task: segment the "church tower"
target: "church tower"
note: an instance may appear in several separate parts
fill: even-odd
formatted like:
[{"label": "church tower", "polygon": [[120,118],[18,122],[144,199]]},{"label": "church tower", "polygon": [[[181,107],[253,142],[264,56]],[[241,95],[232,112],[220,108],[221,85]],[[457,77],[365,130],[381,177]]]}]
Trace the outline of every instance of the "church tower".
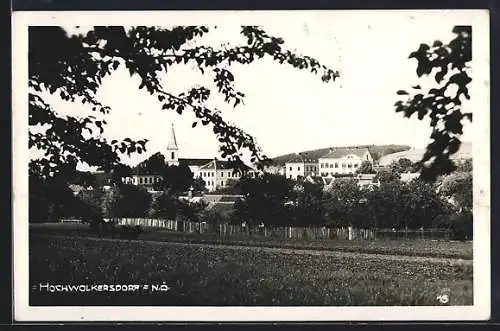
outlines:
[{"label": "church tower", "polygon": [[172,165],[177,166],[179,165],[178,156],[178,148],[175,133],[174,126],[172,123],[170,136],[167,147],[167,154],[165,158],[167,165],[172,166]]}]

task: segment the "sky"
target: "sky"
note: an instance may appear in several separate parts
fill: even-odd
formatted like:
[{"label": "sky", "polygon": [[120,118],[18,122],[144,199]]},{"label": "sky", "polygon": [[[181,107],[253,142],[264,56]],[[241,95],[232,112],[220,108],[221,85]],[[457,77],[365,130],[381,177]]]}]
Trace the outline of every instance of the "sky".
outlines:
[{"label": "sky", "polygon": [[[420,121],[415,117],[409,119],[395,112],[394,103],[399,100],[396,91],[416,85],[429,86],[433,81],[418,79],[415,72],[416,60],[407,58],[409,54],[418,48],[420,43],[432,44],[434,40],[450,41],[454,36],[451,31],[454,25],[472,24],[474,17],[458,12],[387,12],[345,11],[341,12],[320,12],[316,14],[294,13],[265,19],[256,12],[239,20],[235,17],[217,21],[217,27],[200,41],[215,46],[228,42],[230,46],[241,42],[239,24],[259,23],[270,34],[285,39],[284,47],[315,58],[327,66],[340,72],[340,78],[334,82],[324,83],[318,75],[269,60],[261,60],[245,66],[235,65],[229,68],[234,74],[236,88],[246,94],[244,105],[235,108],[216,97],[211,97],[208,106],[222,110],[222,116],[255,137],[264,154],[270,157],[324,147],[366,144],[403,144],[422,149],[429,143],[431,128],[428,121]],[[188,112],[181,116],[174,111],[161,110],[161,104],[146,92],[138,90],[139,78],[130,76],[124,69],[120,69],[105,79],[98,93],[98,99],[113,109],[108,116],[104,136],[110,139],[145,138],[149,140],[147,153],[123,159],[124,163],[132,165],[159,151],[165,153],[171,125],[174,124],[180,157],[219,157],[217,141],[209,126],[192,128],[193,117]],[[165,87],[168,91],[179,93],[197,84],[212,87],[211,77],[202,75],[197,69],[189,66],[178,66],[165,75]],[[89,110],[85,105],[65,102],[51,95],[48,100],[59,113],[88,114]],[[78,29],[71,25],[65,26],[69,33],[85,30],[85,25]],[[472,135],[466,124],[463,140],[471,141]],[[468,111],[473,108],[473,100],[465,106]]]}]

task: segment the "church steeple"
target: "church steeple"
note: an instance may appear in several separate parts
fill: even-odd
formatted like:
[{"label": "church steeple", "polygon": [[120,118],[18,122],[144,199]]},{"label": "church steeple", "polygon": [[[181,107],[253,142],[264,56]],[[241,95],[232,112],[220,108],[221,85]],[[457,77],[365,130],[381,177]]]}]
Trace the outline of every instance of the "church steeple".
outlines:
[{"label": "church steeple", "polygon": [[174,126],[172,123],[171,128],[171,133],[167,147],[167,150],[178,150],[178,148],[175,133]]},{"label": "church steeple", "polygon": [[179,164],[178,159],[178,148],[175,133],[174,126],[172,123],[171,128],[171,132],[167,146],[167,155],[166,160],[168,165],[177,165]]}]

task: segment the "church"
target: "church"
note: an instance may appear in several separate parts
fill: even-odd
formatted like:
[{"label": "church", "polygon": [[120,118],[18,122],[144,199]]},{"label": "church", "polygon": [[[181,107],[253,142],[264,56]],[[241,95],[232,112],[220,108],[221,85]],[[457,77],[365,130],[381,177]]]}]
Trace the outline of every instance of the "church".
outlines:
[{"label": "church", "polygon": [[[219,160],[216,158],[211,159],[203,158],[178,158],[179,149],[173,124],[172,123],[170,135],[165,151],[161,153],[165,156],[165,163],[169,166],[177,166],[184,165],[188,167],[193,174],[193,178],[202,178],[208,191],[212,192],[225,187],[233,180],[238,180],[241,176],[241,172],[235,170],[229,161]],[[150,191],[154,191],[155,184],[160,182],[162,178],[159,174],[134,174],[131,176],[122,179],[124,183],[136,185],[144,187]],[[255,174],[255,170],[248,166],[242,171],[251,177]]]}]

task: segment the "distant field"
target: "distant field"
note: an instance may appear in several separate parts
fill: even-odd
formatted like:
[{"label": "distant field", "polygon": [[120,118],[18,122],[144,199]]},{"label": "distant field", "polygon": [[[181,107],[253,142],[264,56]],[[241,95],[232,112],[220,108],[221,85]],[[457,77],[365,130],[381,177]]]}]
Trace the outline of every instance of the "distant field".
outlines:
[{"label": "distant field", "polygon": [[[473,256],[473,247],[471,242],[438,241],[426,240],[390,240],[360,241],[334,240],[315,240],[311,241],[301,240],[289,240],[273,238],[241,237],[222,238],[212,234],[192,234],[164,231],[149,228],[142,234],[139,239],[157,241],[196,243],[225,244],[247,246],[292,248],[322,250],[369,253],[415,256],[441,257],[466,259],[471,260]],[[30,224],[30,234],[48,234],[92,237],[88,230],[88,225],[80,224]]]},{"label": "distant field", "polygon": [[84,285],[137,284],[166,284],[170,289],[165,292],[145,290],[133,292],[95,292],[89,293],[43,292],[31,288],[30,305],[218,305],[289,305],[348,306],[371,305],[439,305],[436,296],[446,291],[450,296],[450,305],[472,305],[472,266],[470,261],[447,260],[432,262],[420,257],[383,257],[365,254],[327,253],[285,253],[280,249],[261,249],[253,247],[196,246],[169,243],[69,237],[65,238],[34,234],[30,239],[30,282],[33,287],[40,283]]}]

